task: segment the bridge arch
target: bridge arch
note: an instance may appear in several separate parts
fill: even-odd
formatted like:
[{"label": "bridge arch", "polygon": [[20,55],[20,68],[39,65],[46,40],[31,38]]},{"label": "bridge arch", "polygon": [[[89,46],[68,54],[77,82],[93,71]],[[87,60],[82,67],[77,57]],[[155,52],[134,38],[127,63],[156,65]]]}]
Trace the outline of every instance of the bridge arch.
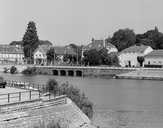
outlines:
[{"label": "bridge arch", "polygon": [[74,76],[74,71],[72,70],[68,70],[68,76]]},{"label": "bridge arch", "polygon": [[76,76],[82,77],[81,76],[83,75],[82,71],[78,70],[76,72]]},{"label": "bridge arch", "polygon": [[57,75],[59,75],[59,71],[57,70],[53,70],[53,75],[59,76]]},{"label": "bridge arch", "polygon": [[66,76],[66,71],[64,70],[60,70],[60,75],[62,76]]}]

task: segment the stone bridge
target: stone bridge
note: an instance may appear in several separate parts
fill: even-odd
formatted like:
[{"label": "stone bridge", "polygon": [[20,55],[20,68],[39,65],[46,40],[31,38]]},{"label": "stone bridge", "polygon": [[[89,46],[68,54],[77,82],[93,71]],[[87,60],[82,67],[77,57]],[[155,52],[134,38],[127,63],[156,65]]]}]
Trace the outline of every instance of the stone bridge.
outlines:
[{"label": "stone bridge", "polygon": [[58,76],[74,76],[78,77],[89,76],[114,76],[118,74],[129,72],[137,69],[133,68],[129,68],[113,67],[93,67],[77,66],[33,66],[39,71],[37,72],[41,72],[41,74],[46,74]]}]

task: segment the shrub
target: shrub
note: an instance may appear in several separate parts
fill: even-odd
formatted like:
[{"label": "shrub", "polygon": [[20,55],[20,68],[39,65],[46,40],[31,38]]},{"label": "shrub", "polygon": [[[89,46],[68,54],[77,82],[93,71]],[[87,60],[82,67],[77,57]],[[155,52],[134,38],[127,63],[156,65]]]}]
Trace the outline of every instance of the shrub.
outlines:
[{"label": "shrub", "polygon": [[48,87],[46,87],[47,91],[48,91],[55,94],[55,96],[57,92],[60,95],[67,95],[67,97],[69,97],[83,112],[90,118],[94,117],[93,116],[93,104],[90,100],[89,102],[88,96],[87,98],[84,93],[81,93],[80,89],[71,85],[70,86],[68,82],[64,83],[59,86],[57,81],[55,79],[51,79],[47,82],[46,86]]},{"label": "shrub", "polygon": [[10,69],[10,73],[13,74],[17,73],[17,68],[14,66],[13,65]]},{"label": "shrub", "polygon": [[4,71],[2,72],[7,73],[8,72],[8,68],[6,67],[4,67]]},{"label": "shrub", "polygon": [[28,68],[22,71],[22,73],[28,75],[32,75],[37,74],[36,67],[28,67]]},{"label": "shrub", "polygon": [[54,94],[55,96],[57,94],[59,89],[58,82],[54,79],[49,79],[46,85],[46,91],[47,91]]}]

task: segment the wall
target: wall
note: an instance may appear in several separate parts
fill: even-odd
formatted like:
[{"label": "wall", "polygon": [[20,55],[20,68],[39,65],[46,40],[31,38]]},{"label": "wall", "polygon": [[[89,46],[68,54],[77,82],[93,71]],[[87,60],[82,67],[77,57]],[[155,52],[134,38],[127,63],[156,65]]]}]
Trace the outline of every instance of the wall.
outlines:
[{"label": "wall", "polygon": [[[149,58],[145,58],[144,65],[159,65],[163,65],[163,58],[157,58],[159,57],[155,58],[151,57]],[[150,64],[149,63],[150,61]]]}]

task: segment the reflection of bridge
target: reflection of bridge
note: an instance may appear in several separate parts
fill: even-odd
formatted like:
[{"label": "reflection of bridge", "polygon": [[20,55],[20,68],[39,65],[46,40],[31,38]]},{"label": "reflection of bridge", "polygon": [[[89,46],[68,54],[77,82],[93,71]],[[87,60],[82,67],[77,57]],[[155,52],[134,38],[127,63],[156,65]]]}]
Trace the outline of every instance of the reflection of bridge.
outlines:
[{"label": "reflection of bridge", "polygon": [[76,76],[80,77],[85,76],[101,76],[99,75],[106,76],[115,76],[116,74],[132,71],[136,69],[134,68],[129,68],[113,67],[93,67],[77,66],[34,66],[37,68],[44,74],[45,72],[45,74],[49,74],[59,76]]}]

